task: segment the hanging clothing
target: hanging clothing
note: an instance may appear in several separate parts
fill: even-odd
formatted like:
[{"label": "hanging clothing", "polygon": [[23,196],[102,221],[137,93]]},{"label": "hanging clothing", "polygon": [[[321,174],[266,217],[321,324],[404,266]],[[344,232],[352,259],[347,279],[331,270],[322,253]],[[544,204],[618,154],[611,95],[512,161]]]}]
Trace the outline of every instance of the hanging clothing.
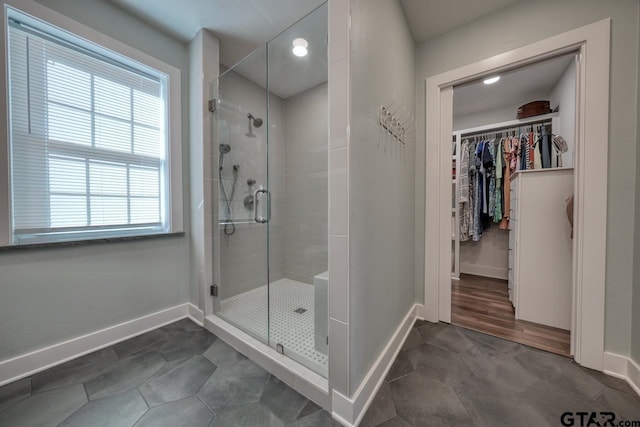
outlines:
[{"label": "hanging clothing", "polygon": [[[510,179],[514,172],[553,167],[561,162],[562,152],[566,151],[566,140],[547,132],[547,125],[536,124],[528,125],[521,133],[519,127],[513,136],[509,135],[498,140],[494,138],[470,139],[463,140],[460,146],[458,186],[456,196],[460,215],[458,224],[460,241],[479,241],[484,231],[494,223],[499,224],[499,229],[508,229],[510,220]],[[514,128],[507,132],[515,132]]]},{"label": "hanging clothing", "polygon": [[476,203],[477,179],[477,172],[475,159],[476,143],[472,143],[470,142],[468,150],[469,158],[469,203],[467,204],[467,208],[464,212],[466,216],[469,226],[468,234],[471,239],[474,234],[474,220]]},{"label": "hanging clothing", "polygon": [[494,152],[496,153],[495,172],[495,187],[496,187],[494,200],[493,219],[496,223],[500,222],[502,218],[502,207],[503,187],[502,182],[504,163],[504,152],[503,148],[504,138],[498,141],[494,147]]},{"label": "hanging clothing", "polygon": [[535,141],[534,146],[534,160],[533,169],[542,169],[542,162],[541,149],[540,151],[541,145],[540,138],[538,133],[533,134],[535,135],[533,140]]},{"label": "hanging clothing", "polygon": [[465,140],[462,142],[460,150],[460,166],[458,174],[458,203],[459,225],[460,230],[459,235],[461,241],[466,241],[470,239],[470,219],[469,215],[471,207],[470,203],[469,184],[469,142]]},{"label": "hanging clothing", "polygon": [[488,210],[487,214],[492,218],[494,217],[495,207],[496,188],[495,161],[496,156],[495,153],[495,140],[488,141],[488,148],[489,154],[491,158],[491,165],[488,169],[489,173],[489,189],[488,206]]},{"label": "hanging clothing", "polygon": [[519,144],[519,139],[508,137],[504,141],[503,146],[503,150],[505,158],[505,162],[510,166],[504,168],[504,203],[503,216],[499,226],[500,229],[507,230],[509,227],[510,205],[510,179],[511,173],[515,171],[516,166],[515,161]]},{"label": "hanging clothing", "polygon": [[540,140],[541,148],[542,164],[542,168],[552,168],[551,159],[551,147],[550,140],[549,136],[546,131],[546,124],[541,127],[541,142]]},{"label": "hanging clothing", "polygon": [[477,145],[474,158],[475,160],[475,180],[474,185],[475,189],[474,194],[473,223],[472,241],[479,241],[482,235],[481,213],[483,206],[483,172],[481,172],[482,163],[481,158],[484,144],[481,140]]}]

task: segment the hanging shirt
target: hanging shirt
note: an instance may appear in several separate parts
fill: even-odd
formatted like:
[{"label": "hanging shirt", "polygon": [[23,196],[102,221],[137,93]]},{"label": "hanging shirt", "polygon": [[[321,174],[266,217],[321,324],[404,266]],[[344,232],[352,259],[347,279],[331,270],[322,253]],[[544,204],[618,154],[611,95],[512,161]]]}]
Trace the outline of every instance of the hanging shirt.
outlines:
[{"label": "hanging shirt", "polygon": [[479,241],[482,235],[482,227],[480,219],[480,215],[482,210],[482,182],[480,169],[482,164],[481,159],[482,148],[483,144],[479,142],[474,153],[475,170],[474,177],[474,190],[473,225],[472,241]]},{"label": "hanging shirt", "polygon": [[496,153],[495,160],[495,180],[496,184],[493,214],[493,218],[494,222],[500,222],[502,218],[502,183],[504,159],[504,149],[503,151],[504,138],[495,144],[494,152]]},{"label": "hanging shirt", "polygon": [[470,218],[469,214],[471,204],[469,186],[470,184],[469,157],[469,142],[466,140],[462,142],[460,150],[460,167],[458,179],[458,200],[459,230],[460,228],[459,237],[460,241],[467,241],[470,237]]},{"label": "hanging shirt", "polygon": [[551,154],[552,156],[550,140],[549,136],[546,131],[546,126],[543,125],[541,131],[541,146],[542,164],[542,168],[551,168],[552,165]]},{"label": "hanging shirt", "polygon": [[495,171],[496,173],[495,160],[496,156],[495,145],[495,140],[492,140],[487,143],[488,147],[489,154],[491,158],[491,165],[488,169],[489,190],[488,201],[488,210],[487,214],[491,217],[493,217],[495,208],[496,186],[496,178]]},{"label": "hanging shirt", "polygon": [[537,132],[534,135],[534,142],[535,140],[534,149],[534,161],[533,168],[536,169],[542,169],[542,162],[541,149],[540,151],[541,145],[540,136]]}]

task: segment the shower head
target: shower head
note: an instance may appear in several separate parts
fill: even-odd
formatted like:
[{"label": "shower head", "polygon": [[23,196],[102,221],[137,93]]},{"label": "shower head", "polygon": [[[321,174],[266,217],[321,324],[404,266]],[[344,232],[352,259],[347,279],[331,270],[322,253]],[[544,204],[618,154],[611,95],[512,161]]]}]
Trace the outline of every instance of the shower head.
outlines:
[{"label": "shower head", "polygon": [[219,145],[219,150],[220,154],[219,159],[219,169],[221,172],[223,163],[224,155],[229,153],[231,150],[231,148],[229,144],[222,143],[220,144]]},{"label": "shower head", "polygon": [[248,113],[247,116],[252,122],[254,127],[256,128],[260,128],[261,127],[263,123],[263,119],[254,117],[251,113]]}]

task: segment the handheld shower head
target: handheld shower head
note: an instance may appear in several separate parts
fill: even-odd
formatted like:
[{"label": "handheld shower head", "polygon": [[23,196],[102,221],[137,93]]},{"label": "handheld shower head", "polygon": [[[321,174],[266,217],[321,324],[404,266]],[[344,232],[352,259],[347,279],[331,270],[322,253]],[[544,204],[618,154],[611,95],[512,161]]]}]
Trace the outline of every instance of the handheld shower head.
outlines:
[{"label": "handheld shower head", "polygon": [[247,116],[252,122],[254,128],[259,128],[261,127],[263,123],[263,119],[254,117],[251,113],[248,113]]},{"label": "handheld shower head", "polygon": [[224,155],[229,153],[231,150],[231,148],[229,144],[228,144],[223,143],[219,144],[219,154],[220,152],[219,159],[219,170],[222,170]]}]

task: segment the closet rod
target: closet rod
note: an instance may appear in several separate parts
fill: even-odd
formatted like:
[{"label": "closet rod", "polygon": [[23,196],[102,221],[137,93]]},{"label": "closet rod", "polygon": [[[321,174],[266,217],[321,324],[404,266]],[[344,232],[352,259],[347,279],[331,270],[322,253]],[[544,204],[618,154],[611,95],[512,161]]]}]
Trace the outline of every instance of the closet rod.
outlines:
[{"label": "closet rod", "polygon": [[473,132],[471,133],[461,134],[461,137],[465,138],[472,137],[478,135],[489,134],[493,134],[497,133],[501,131],[510,130],[517,130],[517,128],[522,127],[526,128],[528,127],[542,125],[551,125],[552,122],[551,119],[530,122],[525,124],[520,124],[515,126],[513,125],[500,127],[479,131]]},{"label": "closet rod", "polygon": [[559,116],[559,112],[553,112],[548,114],[533,117],[525,119],[518,119],[476,127],[458,130],[454,130],[453,134],[459,134],[463,136],[471,134],[478,134],[487,133],[497,129],[513,128],[530,125],[533,123],[538,123],[547,121]]}]

